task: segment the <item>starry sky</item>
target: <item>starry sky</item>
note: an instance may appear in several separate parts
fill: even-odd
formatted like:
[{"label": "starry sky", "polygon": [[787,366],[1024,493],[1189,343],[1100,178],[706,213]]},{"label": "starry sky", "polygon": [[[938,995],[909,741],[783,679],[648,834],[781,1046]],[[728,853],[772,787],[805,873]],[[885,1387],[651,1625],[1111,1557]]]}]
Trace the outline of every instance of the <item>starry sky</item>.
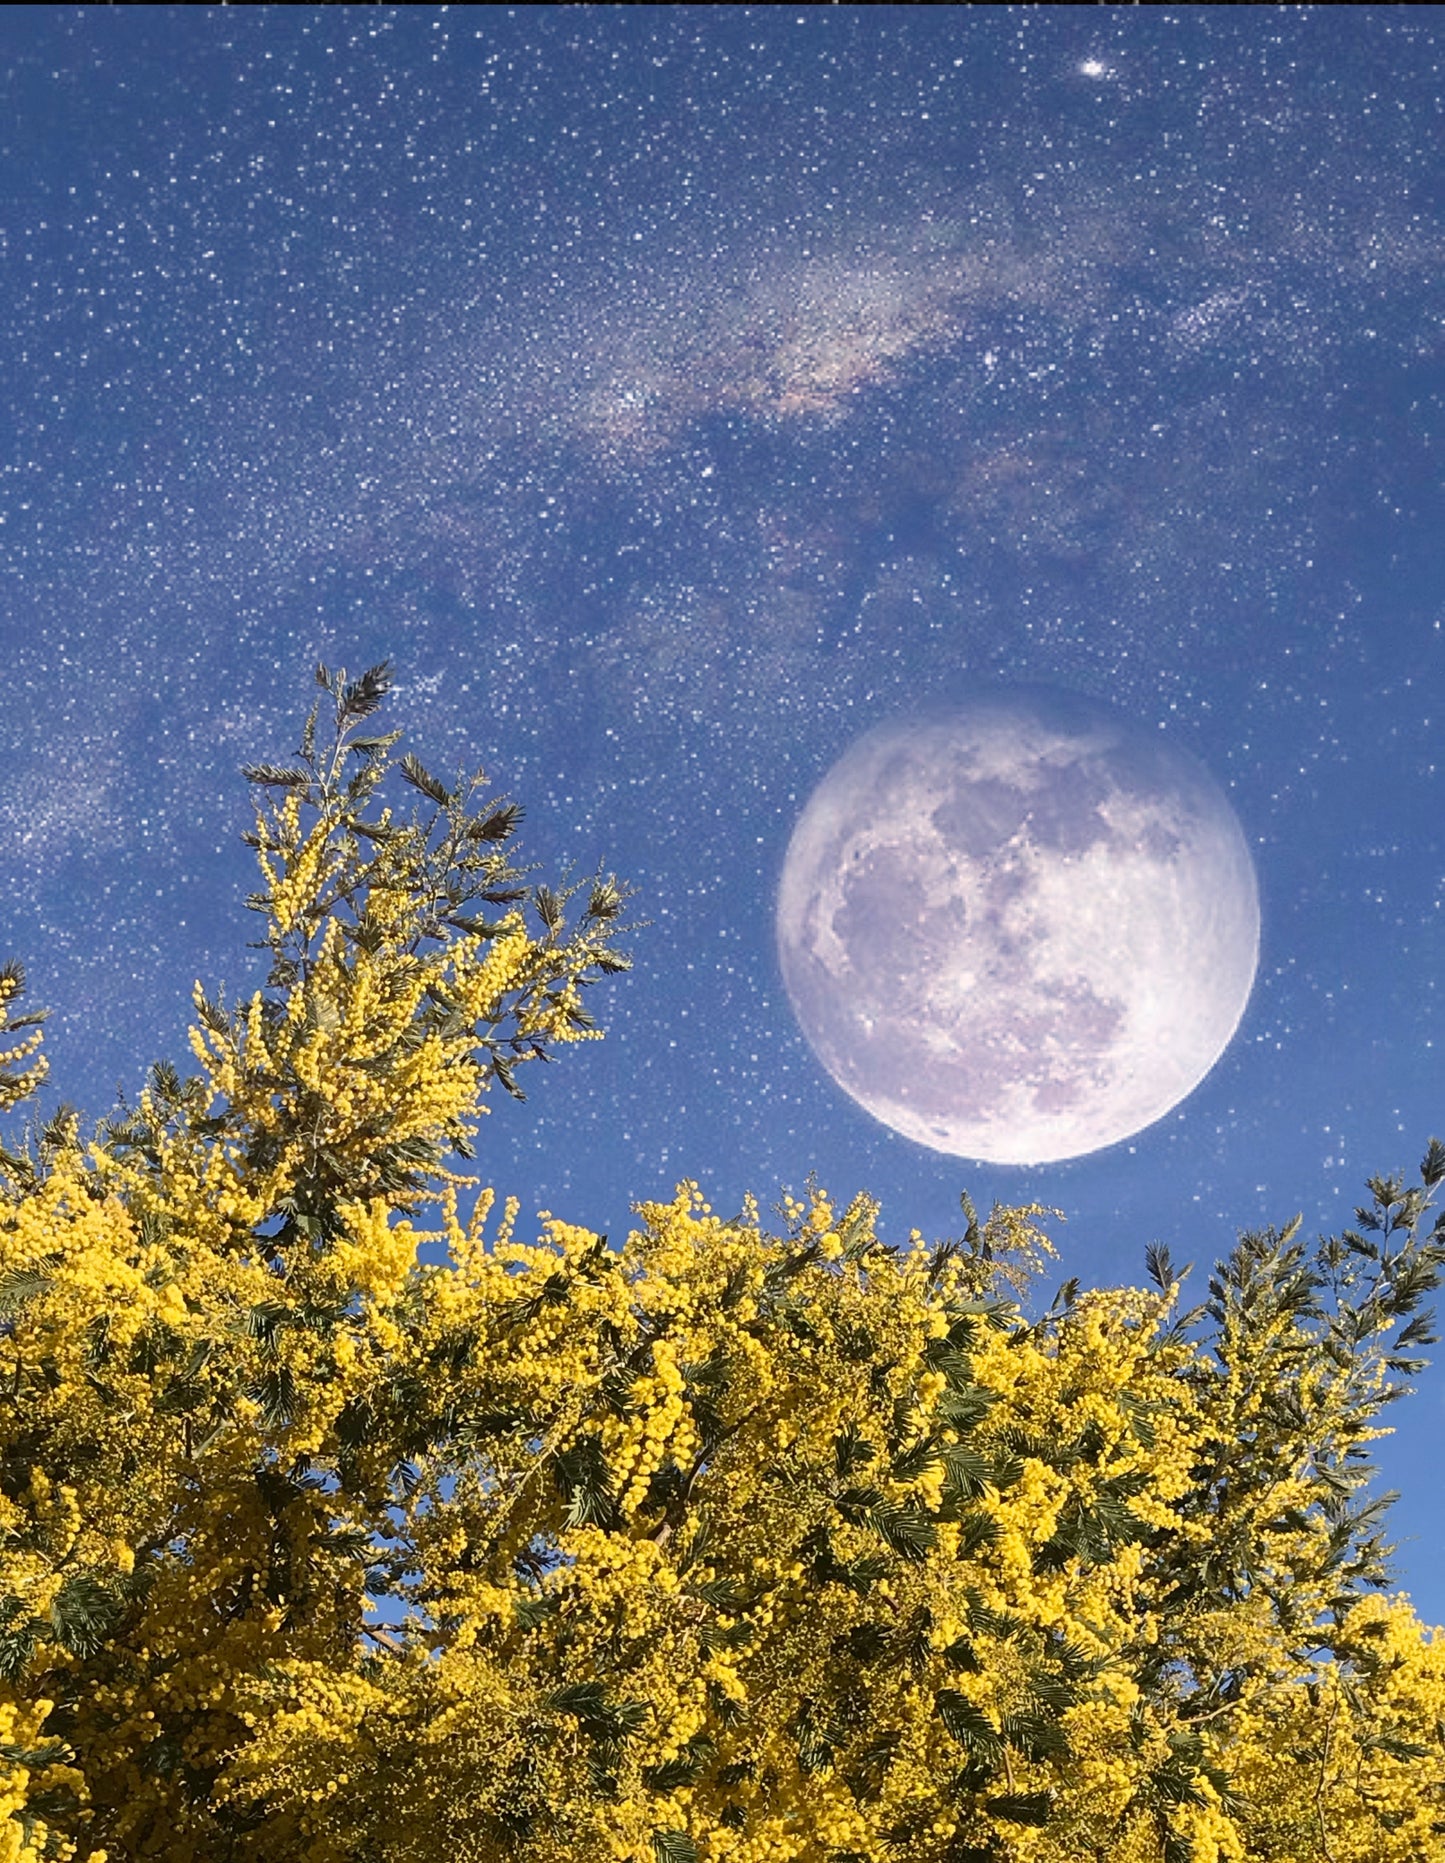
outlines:
[{"label": "starry sky", "polygon": [[[837,1199],[865,1187],[884,1201],[884,1233],[957,1231],[959,1193],[1058,1206],[1059,1276],[1138,1282],[1150,1240],[1206,1267],[1240,1229],[1301,1214],[1311,1231],[1347,1224],[1368,1172],[1410,1168],[1442,1128],[1442,711],[1445,176],[1441,9],[7,8],[0,76],[0,757],[0,954],[22,957],[50,1020],[51,1092],[99,1115],[160,1056],[182,1057],[192,981],[254,988],[243,762],[291,751],[316,661],[397,664],[394,716],[435,769],[481,766],[525,807],[524,853],[547,869],[613,867],[636,887],[635,973],[597,993],[609,1040],[575,1050],[487,1120],[481,1158],[500,1189],[620,1236],[632,1201],[697,1177],[718,1209],[817,1177]],[[788,834],[816,782],[866,728],[997,681],[1044,683],[1113,704],[1200,758],[1229,793],[1257,863],[1264,923],[1258,980],[1236,1037],[1204,1084],[1160,1123],[1101,1154],[1029,1171],[929,1152],[872,1120],[832,1083],[797,1031],[779,975],[772,911]],[[1445,1505],[1437,1472],[1445,1373],[1427,1373],[1384,1452],[1406,1585],[1431,1621],[1445,1620]]]}]

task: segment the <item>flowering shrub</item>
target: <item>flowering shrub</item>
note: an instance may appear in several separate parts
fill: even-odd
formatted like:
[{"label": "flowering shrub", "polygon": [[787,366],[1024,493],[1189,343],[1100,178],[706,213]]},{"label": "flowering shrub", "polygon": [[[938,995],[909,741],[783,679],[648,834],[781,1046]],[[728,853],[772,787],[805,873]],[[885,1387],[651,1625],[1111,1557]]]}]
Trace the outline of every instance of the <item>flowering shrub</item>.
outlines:
[{"label": "flowering shrub", "polygon": [[[608,969],[620,889],[599,879],[569,933],[567,895],[523,884],[506,851],[517,813],[400,762],[424,809],[404,821],[377,804],[396,738],[359,735],[387,685],[382,668],[351,684],[323,672],[333,739],[318,751],[314,712],[296,765],[253,769],[269,983],[232,1011],[197,992],[196,1078],[158,1066],[143,1097],[86,1139],[64,1111],[0,1161],[0,1859],[462,1863],[1073,1863],[1426,1863],[1445,1854],[1445,1643],[1387,1591],[1379,1504],[1360,1500],[1380,1411],[1416,1366],[1444,1248],[1425,1218],[1445,1149],[1432,1143],[1418,1187],[1378,1178],[1353,1230],[1308,1249],[1291,1230],[1246,1236],[1212,1275],[1206,1307],[1181,1314],[1173,1264],[1153,1250],[1149,1290],[1063,1291],[1041,1318],[1024,1310],[1028,1280],[1050,1255],[1039,1208],[997,1209],[948,1243],[883,1240],[874,1203],[808,1195],[721,1218],[692,1183],[639,1215],[624,1246],[551,1216],[534,1243],[461,1172],[489,1086],[555,1045],[593,1035],[581,992]],[[13,1042],[0,1062],[5,1102],[32,1092],[43,1070],[13,968],[0,981]]]}]

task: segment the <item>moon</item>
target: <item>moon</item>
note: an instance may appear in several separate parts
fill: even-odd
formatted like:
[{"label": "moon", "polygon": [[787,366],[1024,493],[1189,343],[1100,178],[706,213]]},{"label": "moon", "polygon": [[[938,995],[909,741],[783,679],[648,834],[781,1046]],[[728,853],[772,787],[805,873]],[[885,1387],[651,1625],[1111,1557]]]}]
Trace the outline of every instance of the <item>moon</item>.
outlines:
[{"label": "moon", "polygon": [[1116,710],[1071,694],[1020,687],[983,693],[955,707],[887,721],[857,740],[819,782],[791,834],[777,896],[777,944],[785,987],[803,1034],[832,1078],[869,1113],[900,1134],[941,1152],[999,1164],[1037,1164],[1089,1154],[1131,1136],[1159,1119],[1199,1085],[1234,1036],[1257,971],[1260,921],[1256,873],[1237,817],[1216,781],[1194,757]]}]

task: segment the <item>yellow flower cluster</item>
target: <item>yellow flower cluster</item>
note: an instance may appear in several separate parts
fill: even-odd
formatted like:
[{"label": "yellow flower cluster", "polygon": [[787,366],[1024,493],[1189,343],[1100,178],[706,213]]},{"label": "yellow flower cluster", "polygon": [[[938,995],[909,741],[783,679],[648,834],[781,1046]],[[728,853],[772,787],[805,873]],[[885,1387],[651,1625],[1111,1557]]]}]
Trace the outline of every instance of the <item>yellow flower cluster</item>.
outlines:
[{"label": "yellow flower cluster", "polygon": [[[20,1103],[36,1091],[46,1075],[48,1064],[41,1052],[42,1031],[37,1022],[17,1041],[0,1050],[0,1112]],[[13,1018],[10,1011],[23,990],[23,973],[14,965],[0,971],[0,1040],[26,1026],[27,1017]]]},{"label": "yellow flower cluster", "polygon": [[[707,1863],[891,1858],[902,1840],[925,1863],[972,1844],[1010,1863],[1116,1857],[1243,1863],[1267,1818],[1273,1857],[1417,1863],[1432,1852],[1445,1784],[1436,1726],[1445,1716],[1445,1656],[1400,1599],[1356,1604],[1343,1632],[1357,1654],[1349,1686],[1298,1661],[1267,1597],[1199,1599],[1181,1616],[1166,1594],[1202,1536],[1193,1504],[1208,1416],[1191,1349],[1162,1337],[1166,1302],[1133,1292],[1090,1295],[1047,1331],[980,1287],[969,1262],[877,1243],[870,1204],[794,1206],[784,1236],[714,1214],[693,1184],[651,1206],[620,1253],[585,1228],[548,1217],[535,1244],[458,1216],[456,1181],[444,1186],[451,1262],[420,1268],[422,1234],[386,1196],[341,1203],[331,1243],[278,1275],[208,1212],[215,1178],[178,1136],[150,1178],[119,1158],[70,1152],[6,1216],[2,1271],[36,1277],[0,1350],[6,1387],[21,1392],[31,1466],[0,1508],[0,1591],[36,1622],[96,1611],[108,1638],[42,1647],[0,1691],[7,1752],[42,1751],[1,1774],[11,1812],[41,1795],[72,1807],[55,1823],[0,1822],[12,1858],[218,1854],[223,1828],[235,1856],[340,1863],[343,1831],[396,1858],[611,1857],[649,1863],[660,1830]],[[1141,1674],[1163,1637],[1249,1682],[1237,1702],[1191,1726]],[[394,1559],[406,1623],[369,1608],[366,1560]],[[66,1695],[63,1745],[43,1745],[56,1692]]]}]

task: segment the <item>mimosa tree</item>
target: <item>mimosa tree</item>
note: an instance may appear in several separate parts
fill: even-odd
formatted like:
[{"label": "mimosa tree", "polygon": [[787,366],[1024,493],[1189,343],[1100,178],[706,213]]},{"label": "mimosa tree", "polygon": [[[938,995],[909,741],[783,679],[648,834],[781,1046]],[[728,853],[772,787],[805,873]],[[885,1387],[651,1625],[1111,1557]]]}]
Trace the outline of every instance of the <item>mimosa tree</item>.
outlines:
[{"label": "mimosa tree", "polygon": [[[1389,1589],[1382,1502],[1368,1498],[1368,1446],[1420,1360],[1445,1244],[1427,1214],[1445,1156],[1432,1142],[1418,1184],[1377,1177],[1350,1230],[1310,1245],[1293,1228],[1243,1236],[1189,1312],[1167,1255],[1151,1250],[1147,1288],[1086,1292],[1070,1281],[1042,1314],[1026,1298],[1049,1255],[1040,1208],[999,1208],[943,1243],[887,1234],[869,1198],[785,1197],[771,1223],[752,1202],[724,1217],[685,1183],[617,1248],[581,1224],[548,1215],[532,1242],[465,1170],[492,1083],[515,1093],[520,1066],[595,1033],[583,992],[625,962],[611,945],[623,892],[605,877],[577,890],[533,884],[512,862],[518,811],[474,783],[445,784],[370,725],[389,682],[382,667],[353,682],[327,673],[295,762],[252,769],[268,980],[233,1007],[197,989],[194,1076],[158,1064],[141,1099],[88,1134],[62,1109],[0,1160],[0,1863],[158,1858],[171,1863],[888,1863],[1426,1863],[1445,1854],[1445,1647]],[[0,1105],[33,1095],[44,1067],[17,968],[0,974]]]}]

